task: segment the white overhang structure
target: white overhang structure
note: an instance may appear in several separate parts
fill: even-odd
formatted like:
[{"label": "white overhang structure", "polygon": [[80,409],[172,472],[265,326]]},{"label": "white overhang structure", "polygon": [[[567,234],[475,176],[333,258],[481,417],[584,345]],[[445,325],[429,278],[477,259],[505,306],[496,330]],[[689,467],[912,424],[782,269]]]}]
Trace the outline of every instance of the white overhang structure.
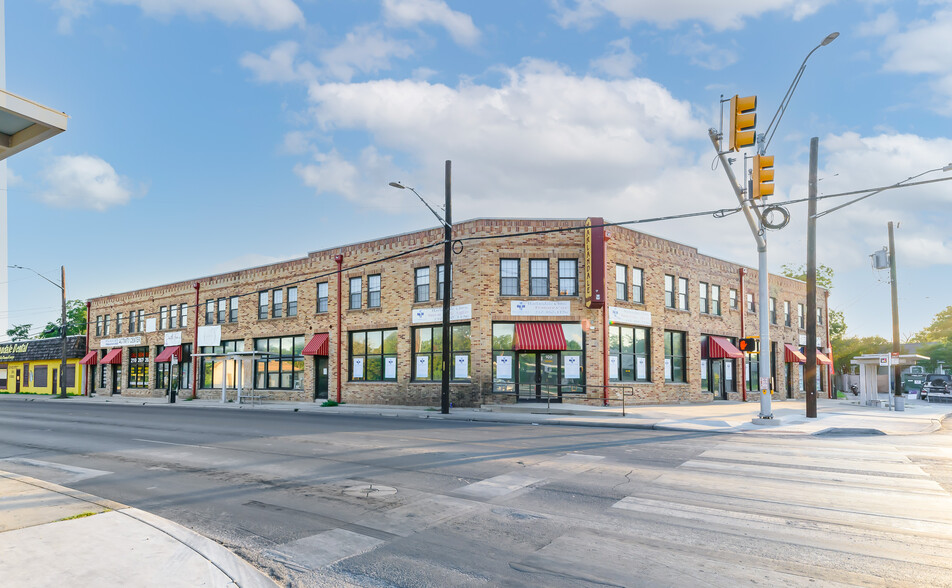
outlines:
[{"label": "white overhang structure", "polygon": [[68,116],[63,113],[0,89],[0,160],[3,160],[66,130]]}]

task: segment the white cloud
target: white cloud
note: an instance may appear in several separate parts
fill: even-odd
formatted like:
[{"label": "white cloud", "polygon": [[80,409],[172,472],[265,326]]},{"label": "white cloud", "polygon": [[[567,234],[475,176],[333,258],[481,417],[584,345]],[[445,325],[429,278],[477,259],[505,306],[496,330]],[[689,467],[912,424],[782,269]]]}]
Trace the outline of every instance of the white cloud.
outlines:
[{"label": "white cloud", "polygon": [[398,27],[411,27],[423,23],[432,23],[443,27],[450,35],[457,44],[472,47],[479,42],[481,34],[478,28],[474,25],[471,17],[464,13],[451,10],[444,0],[383,0],[383,12],[385,21],[388,25]]},{"label": "white cloud", "polygon": [[928,75],[930,85],[936,94],[932,96],[935,108],[938,112],[952,116],[952,43],[948,42],[952,34],[952,9],[941,8],[935,11],[930,19],[917,21],[909,25],[905,31],[892,34],[886,37],[883,48],[888,55],[883,67],[887,71]]},{"label": "white cloud", "polygon": [[407,58],[414,52],[407,43],[390,38],[371,26],[362,26],[355,29],[347,34],[343,42],[337,46],[322,53],[321,58],[327,75],[336,79],[348,81],[357,73],[370,74],[389,69],[391,58]]},{"label": "white cloud", "polygon": [[264,56],[252,53],[245,53],[239,60],[240,64],[254,73],[257,80],[261,82],[275,82],[279,83],[299,81],[303,81],[314,78],[314,66],[307,62],[299,63],[297,57],[299,46],[295,41],[285,41],[269,49]]},{"label": "white cloud", "polygon": [[134,194],[130,180],[118,174],[110,164],[98,157],[87,155],[57,157],[44,171],[44,178],[47,188],[37,196],[40,200],[52,206],[60,208],[79,208],[103,211],[111,207],[126,204]]},{"label": "white cloud", "polygon": [[640,60],[630,49],[630,39],[626,37],[608,43],[608,52],[604,55],[591,61],[590,65],[593,70],[598,71],[610,76],[622,78],[630,77]]},{"label": "white cloud", "polygon": [[71,28],[73,20],[87,15],[95,2],[133,6],[137,6],[147,15],[154,18],[166,19],[179,15],[195,18],[211,17],[229,24],[239,23],[266,30],[277,30],[303,25],[305,21],[303,13],[293,0],[57,0],[55,6],[62,12],[58,25],[60,32],[68,32]]},{"label": "white cloud", "polygon": [[[465,82],[453,87],[416,80],[380,80],[357,83],[311,84],[309,94],[316,123],[323,131],[354,130],[371,134],[374,147],[352,160],[336,152],[320,155],[318,161],[295,169],[306,184],[325,194],[337,193],[369,205],[391,206],[395,194],[386,184],[393,179],[408,179],[425,194],[442,194],[442,167],[433,164],[450,158],[459,162],[454,175],[455,218],[483,216],[582,216],[599,212],[618,218],[642,216],[670,208],[672,194],[683,195],[684,210],[700,200],[715,176],[707,171],[708,152],[704,152],[702,165],[686,143],[704,141],[706,125],[694,117],[690,104],[674,99],[664,87],[648,79],[606,80],[588,76],[580,77],[550,62],[528,60],[516,68],[502,70],[505,77],[498,87]],[[431,171],[438,167],[433,177],[422,171],[401,172],[390,158],[398,156]],[[407,210],[427,214],[420,204],[411,204]]]},{"label": "white cloud", "polygon": [[891,9],[880,14],[874,19],[860,24],[857,28],[857,34],[860,36],[880,36],[892,33],[898,30],[898,18],[895,12]]},{"label": "white cloud", "polygon": [[634,2],[630,0],[552,0],[558,23],[564,27],[588,28],[596,20],[607,14],[617,17],[623,26],[630,26],[636,22],[648,22],[667,28],[683,21],[697,21],[705,23],[718,30],[743,28],[745,19],[758,17],[768,12],[777,11],[787,12],[793,20],[799,21],[813,14],[833,0],[737,0],[728,4],[706,0],[671,0],[664,2]]},{"label": "white cloud", "polygon": [[720,70],[736,62],[738,58],[736,52],[730,49],[707,43],[703,40],[704,34],[700,26],[695,25],[690,33],[676,36],[674,40],[675,46],[672,53],[689,56],[691,64],[713,70]]}]

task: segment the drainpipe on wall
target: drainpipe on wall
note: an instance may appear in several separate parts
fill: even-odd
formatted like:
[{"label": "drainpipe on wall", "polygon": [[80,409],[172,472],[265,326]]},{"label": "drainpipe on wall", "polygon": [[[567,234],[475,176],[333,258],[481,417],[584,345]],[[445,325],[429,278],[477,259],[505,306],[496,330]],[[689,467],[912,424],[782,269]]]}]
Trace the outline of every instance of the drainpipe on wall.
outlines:
[{"label": "drainpipe on wall", "polygon": [[[602,306],[603,324],[603,399],[603,406],[609,406],[609,395],[608,391],[609,381],[609,364],[610,360],[609,347],[609,325],[608,310],[607,289],[603,284],[603,289],[605,302]],[[609,275],[607,262],[608,258],[607,251],[607,244],[609,237],[606,230],[606,234],[603,240],[603,260],[605,260],[605,281]]]},{"label": "drainpipe on wall", "polygon": [[[88,300],[86,304],[87,314],[85,349],[84,358],[89,352],[89,319],[91,304]],[[90,380],[89,375],[89,367],[85,365],[83,369],[84,379],[84,383],[83,387],[85,396],[90,396],[89,389]]]},{"label": "drainpipe on wall", "polygon": [[[834,358],[833,354],[832,343],[830,339],[829,302],[829,289],[825,293],[825,303],[824,307],[826,311],[826,336],[827,346],[830,351],[829,357],[832,363]],[[827,371],[830,376],[828,379],[828,398],[833,399],[833,365],[831,364]]]},{"label": "drainpipe on wall", "polygon": [[[741,331],[740,338],[746,337],[745,330],[745,319],[747,310],[746,305],[745,278],[747,272],[746,268],[740,268],[739,272],[740,282],[739,304],[741,316]],[[742,401],[747,402],[746,387],[746,355],[741,359],[740,366],[740,371],[739,378],[741,386],[742,397]]]},{"label": "drainpipe on wall", "polygon": [[196,281],[194,285],[195,293],[195,308],[194,331],[192,359],[192,399],[197,399],[197,394],[198,362],[197,354],[201,351],[198,346],[198,342],[199,306],[199,301],[200,283]]},{"label": "drainpipe on wall", "polygon": [[341,386],[341,378],[342,360],[341,356],[342,350],[342,268],[343,254],[337,254],[334,259],[338,266],[337,273],[337,357],[336,378],[337,402],[340,403],[342,399]]}]

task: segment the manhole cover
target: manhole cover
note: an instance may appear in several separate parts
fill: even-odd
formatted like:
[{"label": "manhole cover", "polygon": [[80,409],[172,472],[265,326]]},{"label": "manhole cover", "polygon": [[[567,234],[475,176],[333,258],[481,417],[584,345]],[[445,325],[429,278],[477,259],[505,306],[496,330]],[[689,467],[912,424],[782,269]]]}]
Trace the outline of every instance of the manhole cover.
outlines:
[{"label": "manhole cover", "polygon": [[374,484],[364,484],[345,489],[344,492],[347,495],[362,498],[374,498],[393,495],[397,492],[396,488]]}]

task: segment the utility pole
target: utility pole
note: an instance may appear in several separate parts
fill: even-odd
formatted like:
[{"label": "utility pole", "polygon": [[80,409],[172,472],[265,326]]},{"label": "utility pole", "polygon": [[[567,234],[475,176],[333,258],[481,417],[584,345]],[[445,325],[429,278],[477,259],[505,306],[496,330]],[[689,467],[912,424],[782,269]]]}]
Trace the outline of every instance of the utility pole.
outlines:
[{"label": "utility pole", "polygon": [[61,328],[62,353],[60,375],[60,398],[67,398],[66,385],[67,351],[67,333],[68,329],[67,320],[67,302],[65,286],[65,266],[61,266],[61,280],[62,302]]},{"label": "utility pole", "polygon": [[893,340],[891,364],[894,388],[894,410],[899,411],[904,411],[904,400],[902,395],[901,376],[901,368],[896,360],[900,352],[898,296],[897,285],[897,269],[893,222],[889,220],[888,227],[889,257],[890,267],[891,298],[892,310],[892,334]]},{"label": "utility pole", "polygon": [[808,191],[807,260],[807,294],[806,309],[807,343],[805,347],[806,365],[804,371],[804,384],[806,395],[806,418],[817,418],[817,387],[816,383],[817,373],[816,365],[817,359],[817,321],[816,298],[817,289],[816,284],[817,273],[816,256],[816,218],[817,196],[818,137],[812,137],[810,144],[809,174]]},{"label": "utility pole", "polygon": [[445,160],[445,197],[444,226],[444,262],[443,266],[444,276],[443,286],[442,327],[442,360],[443,364],[441,390],[441,414],[449,414],[450,406],[450,370],[454,367],[452,363],[452,343],[450,319],[451,304],[452,252],[451,184],[451,160]]}]

